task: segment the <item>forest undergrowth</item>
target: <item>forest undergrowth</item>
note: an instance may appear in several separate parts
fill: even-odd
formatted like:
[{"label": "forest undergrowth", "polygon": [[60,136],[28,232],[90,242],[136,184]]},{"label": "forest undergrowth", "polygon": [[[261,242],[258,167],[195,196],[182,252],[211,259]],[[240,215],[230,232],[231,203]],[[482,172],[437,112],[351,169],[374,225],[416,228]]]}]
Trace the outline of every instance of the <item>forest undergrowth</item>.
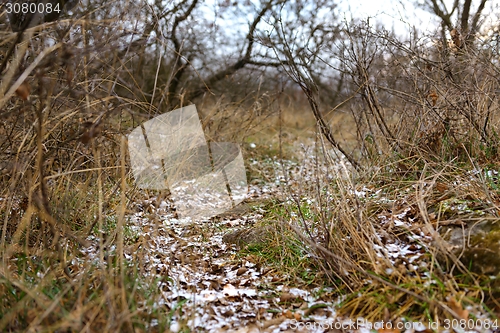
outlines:
[{"label": "forest undergrowth", "polygon": [[[0,332],[15,332],[351,332],[498,332],[500,309],[500,222],[499,82],[498,41],[492,34],[471,34],[444,26],[440,38],[414,30],[405,40],[366,21],[341,22],[330,28],[303,15],[323,2],[298,10],[295,2],[265,3],[242,36],[244,49],[222,60],[208,42],[214,25],[200,20],[202,34],[191,33],[190,16],[207,10],[196,1],[183,1],[176,5],[127,3],[126,11],[119,2],[110,2],[97,11],[90,0],[75,18],[47,22],[16,32],[10,31],[7,18],[0,15],[0,117]],[[141,189],[133,176],[126,135],[148,121],[173,110],[195,103],[206,142],[234,142],[239,144],[245,163],[249,194],[243,202],[212,218],[185,223],[178,215],[170,190]],[[310,29],[310,38],[293,38],[292,19]],[[281,15],[286,5],[296,17]],[[231,11],[221,4],[224,15]]]}]

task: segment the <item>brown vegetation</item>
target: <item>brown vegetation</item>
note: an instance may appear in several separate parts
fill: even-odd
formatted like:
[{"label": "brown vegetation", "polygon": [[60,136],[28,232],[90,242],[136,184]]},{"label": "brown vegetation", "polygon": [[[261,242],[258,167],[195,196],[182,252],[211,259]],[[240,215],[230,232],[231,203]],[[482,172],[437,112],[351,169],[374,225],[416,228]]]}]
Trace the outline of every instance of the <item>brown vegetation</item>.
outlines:
[{"label": "brown vegetation", "polygon": [[[144,266],[124,259],[127,246],[139,247],[137,239],[126,234],[128,219],[137,203],[156,195],[155,210],[169,193],[154,193],[137,189],[130,174],[125,135],[145,121],[163,113],[196,102],[208,140],[246,142],[250,137],[262,145],[247,157],[268,154],[277,159],[300,159],[299,151],[291,142],[305,138],[314,140],[314,178],[288,178],[282,189],[286,196],[271,215],[273,223],[279,222],[280,237],[269,237],[272,227],[262,228],[236,244],[273,242],[281,245],[289,234],[308,251],[323,283],[335,287],[339,295],[347,295],[339,312],[379,320],[469,318],[469,311],[499,316],[499,271],[488,266],[497,250],[500,194],[498,181],[500,128],[500,58],[498,30],[479,40],[484,0],[473,14],[469,0],[462,4],[456,27],[450,19],[455,10],[445,11],[436,0],[425,1],[441,21],[440,39],[415,30],[406,39],[365,22],[340,22],[331,10],[322,18],[314,14],[335,6],[329,1],[313,1],[303,7],[300,1],[264,1],[255,6],[249,2],[219,2],[213,19],[206,4],[197,0],[155,3],[114,1],[103,3],[90,0],[76,8],[74,16],[62,15],[61,20],[10,31],[4,15],[0,21],[0,106],[0,296],[0,331],[89,331],[132,332],[147,331],[152,320],[160,320],[167,331],[172,315],[151,305],[158,292],[154,276],[144,275]],[[425,257],[425,265],[412,271],[406,260],[380,256],[385,245],[401,242]],[[229,31],[223,20],[242,18],[252,18],[237,31]],[[457,235],[457,224],[464,238],[467,231],[471,242],[452,243],[450,234]],[[433,240],[413,241],[411,237],[421,233]],[[466,216],[450,208],[463,204],[467,210]],[[260,178],[259,170],[251,167],[249,177]],[[86,252],[88,248],[96,249],[98,256],[92,259]],[[159,223],[159,217],[145,209],[152,222]],[[393,222],[400,213],[405,227]],[[475,231],[479,221],[488,228]],[[433,276],[432,283],[422,277]]]}]

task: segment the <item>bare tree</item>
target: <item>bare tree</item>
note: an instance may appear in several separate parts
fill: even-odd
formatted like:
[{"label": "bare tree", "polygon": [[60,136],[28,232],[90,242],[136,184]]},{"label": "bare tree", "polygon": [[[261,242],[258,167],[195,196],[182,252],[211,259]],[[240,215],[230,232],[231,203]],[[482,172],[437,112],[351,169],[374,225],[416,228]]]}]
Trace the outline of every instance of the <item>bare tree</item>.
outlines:
[{"label": "bare tree", "polygon": [[452,37],[456,45],[462,43],[471,44],[482,23],[481,18],[482,15],[488,0],[479,0],[475,1],[471,0],[455,0],[452,2],[447,2],[443,0],[424,0],[422,6],[437,16],[440,21],[442,27],[441,32],[443,41],[446,41],[446,31],[452,32]]}]

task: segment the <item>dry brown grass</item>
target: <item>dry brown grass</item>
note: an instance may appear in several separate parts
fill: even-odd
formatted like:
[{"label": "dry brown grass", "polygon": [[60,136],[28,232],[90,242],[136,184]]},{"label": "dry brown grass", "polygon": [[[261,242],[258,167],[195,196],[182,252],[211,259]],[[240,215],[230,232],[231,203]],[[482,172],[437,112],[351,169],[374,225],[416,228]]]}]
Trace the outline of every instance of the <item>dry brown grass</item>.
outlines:
[{"label": "dry brown grass", "polygon": [[[276,219],[298,236],[292,246],[304,245],[340,294],[349,294],[340,311],[353,316],[391,320],[407,316],[414,320],[468,317],[467,306],[476,314],[488,308],[498,313],[498,283],[483,274],[470,271],[467,263],[449,249],[445,237],[438,232],[445,226],[466,219],[442,209],[448,199],[481,205],[468,219],[473,222],[484,212],[489,220],[498,221],[499,200],[498,182],[481,176],[486,169],[498,168],[498,127],[500,119],[496,96],[498,84],[488,72],[497,73],[498,69],[477,53],[454,54],[454,61],[428,61],[439,65],[431,73],[417,67],[410,73],[415,85],[398,92],[399,99],[379,113],[373,105],[352,104],[340,110],[322,112],[338,141],[362,161],[364,166],[356,173],[346,162],[341,162],[324,138],[317,134],[317,122],[304,103],[288,101],[277,92],[230,103],[222,98],[201,103],[202,121],[209,140],[257,143],[258,149],[252,153],[301,160],[295,141],[306,138],[315,142],[314,158],[307,166],[308,171],[291,180],[289,196],[284,209]],[[115,57],[109,47],[103,48],[102,58],[115,60],[98,65],[88,52],[72,53],[70,45],[62,39],[49,47],[40,42],[21,43],[2,79],[0,90],[0,184],[1,257],[0,268],[0,331],[92,331],[127,332],[148,331],[152,318],[160,321],[159,330],[168,328],[168,312],[151,310],[159,292],[151,279],[143,277],[139,263],[124,262],[123,249],[127,244],[124,225],[132,203],[153,194],[136,190],[129,172],[123,136],[127,131],[163,111],[144,101],[144,93],[119,83],[134,76]],[[422,248],[425,265],[420,271],[411,271],[405,263],[392,261],[375,250],[402,239],[408,243],[407,234],[418,231],[430,236],[433,241]],[[412,220],[407,230],[393,224],[382,225],[379,216],[399,214],[407,208]],[[98,256],[90,259],[83,250],[90,245],[89,236],[97,240]],[[451,65],[461,78],[444,84],[437,79],[447,74]],[[120,97],[110,93],[114,84],[127,93]],[[34,58],[33,66],[23,62],[25,51]],[[366,94],[378,101],[368,81]],[[10,34],[0,45],[15,41]],[[273,247],[279,248],[280,237],[275,237]],[[304,199],[315,199],[313,204],[304,204]],[[363,197],[358,194],[361,190],[371,194]],[[290,258],[300,253],[290,249]],[[35,31],[30,31],[25,39],[33,37]],[[371,123],[378,116],[379,124]]]}]

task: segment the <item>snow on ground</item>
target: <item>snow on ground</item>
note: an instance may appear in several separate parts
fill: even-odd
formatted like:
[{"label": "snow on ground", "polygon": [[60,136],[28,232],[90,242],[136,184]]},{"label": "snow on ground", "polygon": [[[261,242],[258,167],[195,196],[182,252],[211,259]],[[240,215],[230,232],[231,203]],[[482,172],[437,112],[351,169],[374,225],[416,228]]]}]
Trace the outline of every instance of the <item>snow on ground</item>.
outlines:
[{"label": "snow on ground", "polygon": [[[186,325],[196,332],[358,332],[367,333],[377,328],[377,323],[370,323],[361,318],[353,319],[337,317],[335,307],[340,301],[331,289],[300,289],[284,283],[286,276],[258,264],[258,260],[251,256],[239,258],[235,247],[224,243],[223,236],[230,228],[247,227],[256,223],[263,216],[258,210],[247,212],[239,217],[232,216],[219,220],[198,221],[189,224],[176,218],[170,203],[164,200],[155,206],[156,197],[137,205],[137,212],[129,216],[128,226],[133,234],[137,234],[137,240],[125,248],[125,255],[127,260],[141,263],[144,276],[159,277],[157,288],[162,291],[155,303],[156,308],[162,307],[172,313],[171,331],[176,332]],[[432,240],[429,234],[413,226],[414,217],[410,207],[396,213],[386,212],[378,215],[381,224],[389,230],[399,229],[404,236],[396,238],[383,234],[378,235],[379,240],[374,249],[380,258],[389,259],[393,266],[386,269],[387,274],[402,267],[412,274],[419,274],[426,283],[435,283],[429,275],[425,261],[419,260]],[[270,159],[265,163],[272,165],[271,181],[263,185],[249,185],[249,201],[272,197],[289,198],[289,189],[296,185],[300,193],[301,183],[315,181],[317,164],[311,149],[302,145],[303,159],[300,163]],[[426,330],[422,323],[407,323],[397,331],[410,333]],[[372,195],[379,196],[380,192],[363,187],[359,190],[353,189],[355,195],[362,198]],[[96,257],[94,246],[84,251],[89,255]],[[349,169],[344,164],[339,164],[339,173]],[[152,320],[151,329],[158,325],[157,321]],[[309,199],[307,204],[314,204],[314,199]],[[285,182],[292,187],[283,187]],[[332,172],[324,168],[321,172]],[[380,196],[381,202],[388,200]],[[151,213],[155,215],[156,219],[151,219]],[[476,330],[486,332],[492,330]]]}]

